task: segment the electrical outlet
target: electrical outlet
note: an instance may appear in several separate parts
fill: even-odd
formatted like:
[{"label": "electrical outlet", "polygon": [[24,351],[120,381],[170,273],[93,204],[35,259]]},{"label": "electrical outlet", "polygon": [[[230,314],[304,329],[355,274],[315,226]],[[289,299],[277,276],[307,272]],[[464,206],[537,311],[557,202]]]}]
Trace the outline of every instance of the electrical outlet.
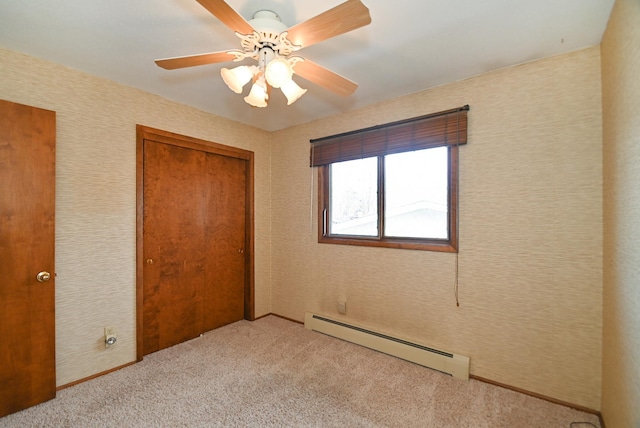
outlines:
[{"label": "electrical outlet", "polygon": [[346,301],[342,300],[339,300],[338,303],[338,312],[343,315],[346,314]]},{"label": "electrical outlet", "polygon": [[108,348],[116,344],[117,338],[116,332],[114,327],[105,327],[104,329],[105,347]]}]

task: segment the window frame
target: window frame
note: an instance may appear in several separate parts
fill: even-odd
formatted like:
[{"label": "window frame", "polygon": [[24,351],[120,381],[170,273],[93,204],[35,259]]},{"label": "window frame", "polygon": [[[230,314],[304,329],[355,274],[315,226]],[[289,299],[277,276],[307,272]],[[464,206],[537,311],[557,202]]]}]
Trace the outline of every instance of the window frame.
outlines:
[{"label": "window frame", "polygon": [[385,188],[383,179],[384,173],[384,155],[372,156],[378,158],[378,236],[328,235],[328,227],[330,204],[330,164],[320,165],[318,171],[318,243],[363,246],[456,253],[458,249],[458,194],[459,180],[458,176],[459,164],[459,145],[448,145],[448,235],[447,239],[397,237],[384,237],[384,194]]}]

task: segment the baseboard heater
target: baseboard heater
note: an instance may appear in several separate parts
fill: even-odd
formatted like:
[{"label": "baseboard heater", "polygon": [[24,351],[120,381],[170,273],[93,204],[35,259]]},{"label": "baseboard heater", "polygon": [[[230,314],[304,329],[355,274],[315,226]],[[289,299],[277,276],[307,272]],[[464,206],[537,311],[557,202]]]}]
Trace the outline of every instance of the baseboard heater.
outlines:
[{"label": "baseboard heater", "polygon": [[460,379],[469,380],[469,358],[436,349],[412,342],[380,333],[361,327],[311,313],[306,313],[305,320],[305,328],[322,333],[384,353],[446,373]]}]

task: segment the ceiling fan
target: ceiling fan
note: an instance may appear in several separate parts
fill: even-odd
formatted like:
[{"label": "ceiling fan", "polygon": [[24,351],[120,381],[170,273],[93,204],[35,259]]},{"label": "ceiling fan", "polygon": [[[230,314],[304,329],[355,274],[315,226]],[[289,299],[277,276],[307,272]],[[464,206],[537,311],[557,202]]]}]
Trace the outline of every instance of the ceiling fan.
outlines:
[{"label": "ceiling fan", "polygon": [[357,88],[356,83],[294,53],[301,49],[372,23],[368,8],[359,0],[349,0],[312,18],[287,29],[276,13],[268,10],[262,10],[255,13],[253,19],[247,21],[223,0],[196,0],[238,36],[243,50],[232,50],[155,60],[157,65],[168,70],[231,61],[241,61],[248,58],[256,60],[258,64],[249,66],[243,65],[231,69],[223,68],[220,75],[232,91],[241,94],[244,85],[254,80],[249,95],[244,98],[251,106],[266,107],[272,87],[281,89],[290,105],[306,92],[292,80],[293,73],[337,94],[345,96],[351,95]]}]

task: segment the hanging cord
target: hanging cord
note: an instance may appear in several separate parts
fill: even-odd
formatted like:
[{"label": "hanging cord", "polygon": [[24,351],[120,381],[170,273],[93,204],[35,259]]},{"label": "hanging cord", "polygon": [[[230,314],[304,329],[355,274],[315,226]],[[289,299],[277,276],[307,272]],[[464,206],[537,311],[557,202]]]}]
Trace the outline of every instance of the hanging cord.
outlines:
[{"label": "hanging cord", "polygon": [[313,210],[314,188],[314,163],[315,151],[312,144],[311,150],[310,167],[310,197],[309,220],[309,231],[311,236],[313,236]]},{"label": "hanging cord", "polygon": [[459,296],[459,253],[460,249],[459,240],[460,231],[459,226],[460,209],[459,205],[460,197],[460,186],[459,161],[460,153],[459,155],[460,132],[460,114],[459,110],[456,116],[457,122],[456,153],[456,160],[455,158],[456,165],[455,172],[457,176],[455,182],[456,180],[456,238],[458,241],[458,247],[455,256],[455,269],[454,292],[457,307],[460,307]]},{"label": "hanging cord", "polygon": [[459,270],[458,259],[458,255],[456,252],[455,259],[455,274],[454,289],[454,293],[456,302],[456,306],[458,307],[460,306],[459,299],[459,289],[458,274]]},{"label": "hanging cord", "polygon": [[310,169],[310,199],[309,220],[309,231],[311,236],[313,236],[313,210],[314,188],[314,169],[312,166]]}]

